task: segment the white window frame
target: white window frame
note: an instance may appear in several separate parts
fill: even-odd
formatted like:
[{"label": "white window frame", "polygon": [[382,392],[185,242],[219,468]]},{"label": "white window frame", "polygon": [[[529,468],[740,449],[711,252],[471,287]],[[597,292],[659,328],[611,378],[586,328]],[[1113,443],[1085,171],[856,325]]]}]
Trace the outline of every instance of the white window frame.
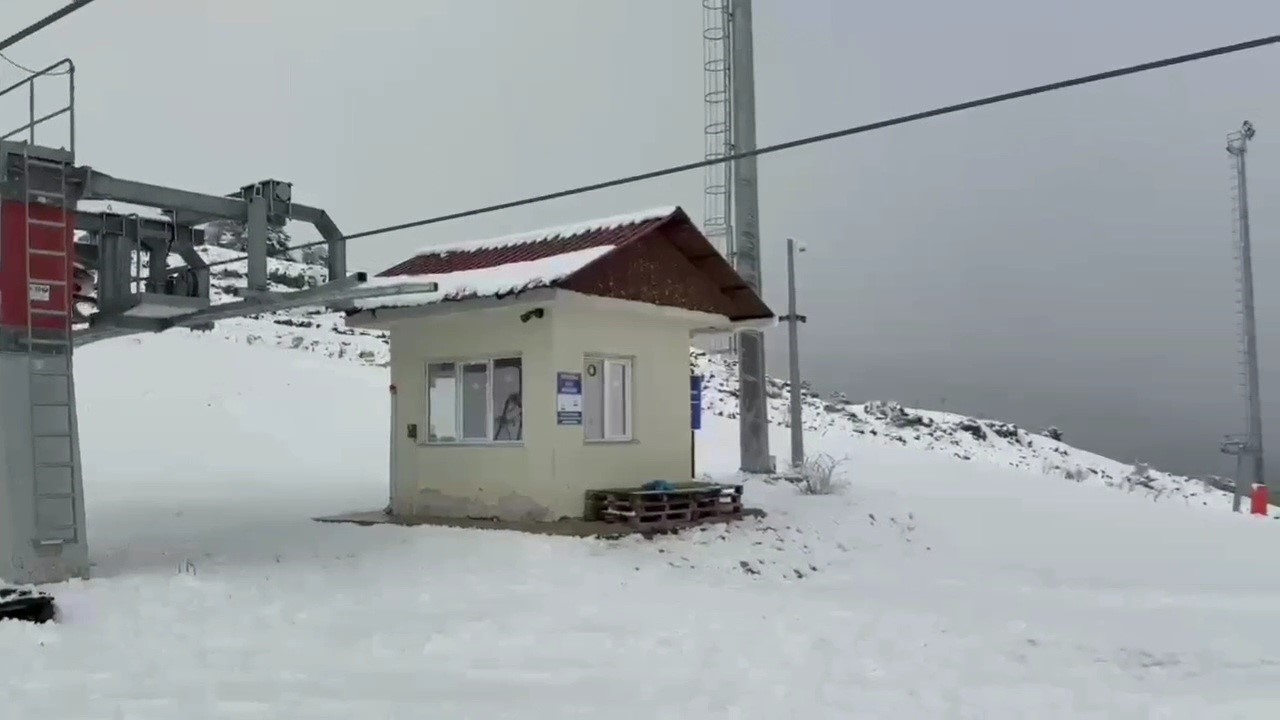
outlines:
[{"label": "white window frame", "polygon": [[[482,357],[458,358],[436,358],[428,361],[424,369],[426,380],[424,434],[419,443],[435,446],[517,446],[523,444],[523,421],[520,439],[493,440],[495,418],[493,396],[494,370],[495,362],[519,360],[521,372],[520,394],[523,407],[525,377],[523,357],[520,353],[505,353]],[[431,367],[444,364],[453,364],[455,385],[454,410],[455,425],[459,437],[455,439],[431,439]],[[463,370],[465,366],[483,364],[486,368],[486,384],[485,395],[486,411],[485,424],[486,430],[484,438],[463,438],[465,397]]]},{"label": "white window frame", "polygon": [[[629,357],[586,354],[584,358],[584,364],[594,361],[600,363],[602,368],[601,389],[601,438],[584,438],[587,443],[607,443],[630,442],[635,439],[634,424],[635,390],[634,359]],[[611,415],[612,399],[609,391],[611,375],[616,372],[618,367],[625,367],[625,381],[623,387],[625,432],[618,434],[611,434],[609,429]]]}]

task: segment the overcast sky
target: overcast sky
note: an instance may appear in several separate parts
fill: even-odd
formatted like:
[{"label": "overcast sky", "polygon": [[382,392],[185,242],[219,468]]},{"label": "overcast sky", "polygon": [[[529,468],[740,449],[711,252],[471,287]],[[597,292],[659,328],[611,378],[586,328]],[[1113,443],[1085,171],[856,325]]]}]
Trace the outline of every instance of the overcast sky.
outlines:
[{"label": "overcast sky", "polygon": [[[792,234],[810,247],[800,265],[806,373],[819,388],[1064,428],[1069,440],[1116,457],[1197,472],[1226,470],[1215,449],[1222,433],[1241,430],[1226,134],[1248,118],[1258,126],[1250,170],[1264,398],[1271,448],[1280,440],[1280,284],[1268,282],[1279,266],[1280,103],[1272,87],[1280,50],[1271,48],[921,123],[760,159],[760,188],[766,295],[777,306],[784,300],[782,240]],[[114,175],[222,193],[267,176],[291,181],[298,199],[327,208],[346,232],[501,201],[702,157],[701,3],[697,0],[227,0],[101,0],[9,51],[11,58],[34,67],[71,55],[77,64],[78,160]],[[1246,0],[1225,4],[1159,0],[990,0],[871,3],[843,0],[755,0],[758,140],[765,144],[1020,87],[1270,34],[1280,29],[1280,3]],[[478,237],[673,202],[701,217],[703,176],[695,173],[467,221],[354,242],[351,266],[377,270],[435,239]],[[15,28],[59,5],[51,0],[5,0],[5,25]],[[770,344],[770,372],[786,371],[781,329]],[[0,66],[0,81],[16,81],[19,71]]]}]

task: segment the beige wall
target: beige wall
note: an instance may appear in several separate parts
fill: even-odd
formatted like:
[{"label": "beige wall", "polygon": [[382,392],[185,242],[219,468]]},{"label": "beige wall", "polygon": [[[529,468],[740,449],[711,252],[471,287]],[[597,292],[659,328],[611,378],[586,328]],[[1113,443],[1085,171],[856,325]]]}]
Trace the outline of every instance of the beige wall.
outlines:
[{"label": "beige wall", "polygon": [[[396,414],[396,445],[392,454],[397,482],[392,492],[394,512],[403,515],[484,516],[543,519],[550,509],[538,499],[551,482],[551,435],[545,423],[531,422],[535,414],[526,412],[523,429],[524,443],[517,445],[426,444],[426,365],[429,361],[520,354],[523,362],[523,404],[530,409],[554,403],[553,383],[534,380],[552,374],[550,316],[521,323],[518,316],[530,306],[518,306],[397,322],[391,326],[391,379],[397,387]],[[418,424],[418,440],[407,438],[407,425]]]},{"label": "beige wall", "polygon": [[[698,322],[677,313],[662,313],[630,303],[600,302],[579,296],[561,294],[554,301],[535,304],[545,309],[545,316],[523,324],[518,317],[533,304],[400,321],[391,325],[391,372],[398,390],[396,416],[394,512],[404,515],[471,516],[545,520],[582,515],[586,489],[636,485],[655,479],[678,481],[689,479],[690,442],[688,392],[689,331]],[[523,356],[523,444],[516,446],[426,444],[426,362],[514,354]],[[582,372],[586,353],[633,357],[632,440],[618,443],[586,443],[582,426],[561,426],[556,423],[556,372]],[[418,423],[420,439],[407,438],[407,424]]]},{"label": "beige wall", "polygon": [[557,370],[582,372],[585,353],[633,357],[633,380],[632,440],[624,442],[585,442],[583,427],[563,426],[554,427],[557,442],[554,463],[556,477],[567,487],[577,506],[576,516],[582,513],[583,493],[586,489],[635,486],[654,479],[681,481],[690,479],[689,347],[691,326],[685,320],[643,312],[644,306],[628,311],[600,308],[571,297],[560,304],[554,329],[553,357]]}]

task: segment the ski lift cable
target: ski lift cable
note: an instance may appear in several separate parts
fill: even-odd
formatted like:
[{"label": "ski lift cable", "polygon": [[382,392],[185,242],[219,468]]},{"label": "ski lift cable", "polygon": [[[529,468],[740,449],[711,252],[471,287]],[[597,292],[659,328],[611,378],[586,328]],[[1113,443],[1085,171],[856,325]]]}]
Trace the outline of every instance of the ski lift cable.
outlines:
[{"label": "ski lift cable", "polygon": [[[1255,49],[1280,43],[1280,34],[1142,63],[998,94],[788,141],[714,158],[701,160],[557,191],[417,220],[379,227],[346,235],[343,242],[462,219],[650,180],[704,168],[712,165],[777,153],[946,115],[1085,85]],[[324,240],[291,246],[286,250],[299,250],[328,244]],[[244,261],[243,257],[207,263],[209,268]]]}]

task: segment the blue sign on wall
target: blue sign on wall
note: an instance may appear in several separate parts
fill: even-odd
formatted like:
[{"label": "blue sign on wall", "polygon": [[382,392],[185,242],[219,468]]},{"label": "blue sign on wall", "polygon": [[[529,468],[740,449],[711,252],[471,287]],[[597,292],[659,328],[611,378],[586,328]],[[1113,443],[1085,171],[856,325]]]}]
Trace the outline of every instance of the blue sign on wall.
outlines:
[{"label": "blue sign on wall", "polygon": [[557,425],[582,425],[582,378],[581,373],[573,372],[557,372]]},{"label": "blue sign on wall", "polygon": [[702,404],[702,394],[703,378],[699,375],[690,375],[691,387],[691,429],[696,430],[701,429]]}]

